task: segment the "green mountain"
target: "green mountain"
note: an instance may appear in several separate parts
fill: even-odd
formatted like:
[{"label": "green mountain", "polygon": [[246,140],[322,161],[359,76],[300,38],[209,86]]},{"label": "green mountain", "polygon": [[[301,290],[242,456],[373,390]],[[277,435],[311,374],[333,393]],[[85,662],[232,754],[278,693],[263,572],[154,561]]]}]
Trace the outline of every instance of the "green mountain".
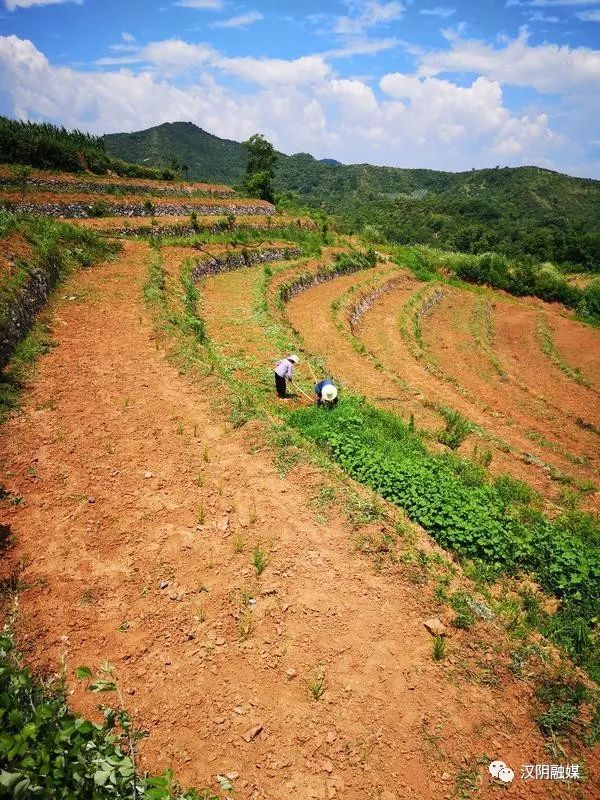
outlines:
[{"label": "green mountain", "polygon": [[[496,168],[457,173],[428,170],[341,164],[332,159],[315,160],[310,154],[280,155],[275,186],[283,204],[290,208],[305,206],[323,210],[337,217],[343,230],[365,232],[375,242],[383,238],[400,243],[420,243],[467,252],[478,253],[494,250],[515,257],[528,256],[600,272],[600,181],[572,177],[536,167]],[[217,138],[191,123],[168,123],[142,132],[106,135],[105,142],[107,152],[122,159],[149,166],[164,167],[179,163],[188,179],[239,184],[245,174],[246,155],[241,143]]]},{"label": "green mountain", "polygon": [[190,180],[231,184],[239,183],[245,174],[247,157],[244,147],[238,142],[218,138],[189,122],[164,123],[163,124],[140,132],[111,134],[104,136],[106,150],[109,154],[129,162],[145,164],[151,166],[167,167],[175,163],[184,168],[184,176]]}]

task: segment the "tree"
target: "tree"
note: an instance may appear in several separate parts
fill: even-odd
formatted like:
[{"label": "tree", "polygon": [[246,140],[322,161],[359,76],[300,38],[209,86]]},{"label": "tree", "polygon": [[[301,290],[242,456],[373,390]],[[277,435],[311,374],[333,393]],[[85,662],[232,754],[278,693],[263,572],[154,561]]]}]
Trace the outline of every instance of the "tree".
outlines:
[{"label": "tree", "polygon": [[276,164],[278,156],[272,144],[266,140],[262,134],[256,134],[243,143],[248,153],[248,162],[246,176],[244,183],[245,191],[251,196],[260,198],[269,202],[274,202],[274,193],[273,184]]}]

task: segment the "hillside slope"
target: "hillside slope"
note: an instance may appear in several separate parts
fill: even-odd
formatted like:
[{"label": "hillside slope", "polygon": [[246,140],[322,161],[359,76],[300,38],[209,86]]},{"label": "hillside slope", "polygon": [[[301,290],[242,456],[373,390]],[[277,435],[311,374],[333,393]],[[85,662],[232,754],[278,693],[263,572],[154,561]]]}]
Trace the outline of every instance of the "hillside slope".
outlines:
[{"label": "hillside slope", "polygon": [[[466,252],[500,251],[512,256],[530,255],[538,259],[581,265],[585,270],[600,271],[600,236],[597,221],[600,217],[600,181],[572,177],[536,167],[496,168],[457,173],[372,166],[367,164],[343,165],[329,159],[317,160],[308,154],[280,155],[276,183],[276,190],[292,202],[323,209],[338,216],[347,232],[362,230],[366,222],[376,228],[371,234],[376,239],[381,235],[394,242],[432,244]],[[187,178],[235,183],[243,177],[246,161],[244,148],[237,142],[220,139],[189,123],[168,123],[148,130],[129,134],[113,134],[105,137],[107,152],[125,159],[150,165],[167,166],[175,156],[185,166]]]}]

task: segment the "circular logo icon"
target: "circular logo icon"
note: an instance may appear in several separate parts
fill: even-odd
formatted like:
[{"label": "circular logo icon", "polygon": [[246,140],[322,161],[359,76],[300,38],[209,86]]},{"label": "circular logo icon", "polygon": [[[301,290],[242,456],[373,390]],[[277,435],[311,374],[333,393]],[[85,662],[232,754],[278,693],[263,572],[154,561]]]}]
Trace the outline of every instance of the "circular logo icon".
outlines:
[{"label": "circular logo icon", "polygon": [[488,769],[491,776],[506,783],[511,783],[515,776],[513,770],[500,760],[497,760],[490,763]]}]

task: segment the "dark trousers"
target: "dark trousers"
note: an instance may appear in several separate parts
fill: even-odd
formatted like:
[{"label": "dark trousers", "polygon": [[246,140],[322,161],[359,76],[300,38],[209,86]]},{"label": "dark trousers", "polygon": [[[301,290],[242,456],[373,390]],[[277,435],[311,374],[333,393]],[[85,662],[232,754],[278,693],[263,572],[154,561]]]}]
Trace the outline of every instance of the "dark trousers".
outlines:
[{"label": "dark trousers", "polygon": [[277,393],[280,398],[286,398],[286,378],[282,377],[275,373],[275,385]]}]

